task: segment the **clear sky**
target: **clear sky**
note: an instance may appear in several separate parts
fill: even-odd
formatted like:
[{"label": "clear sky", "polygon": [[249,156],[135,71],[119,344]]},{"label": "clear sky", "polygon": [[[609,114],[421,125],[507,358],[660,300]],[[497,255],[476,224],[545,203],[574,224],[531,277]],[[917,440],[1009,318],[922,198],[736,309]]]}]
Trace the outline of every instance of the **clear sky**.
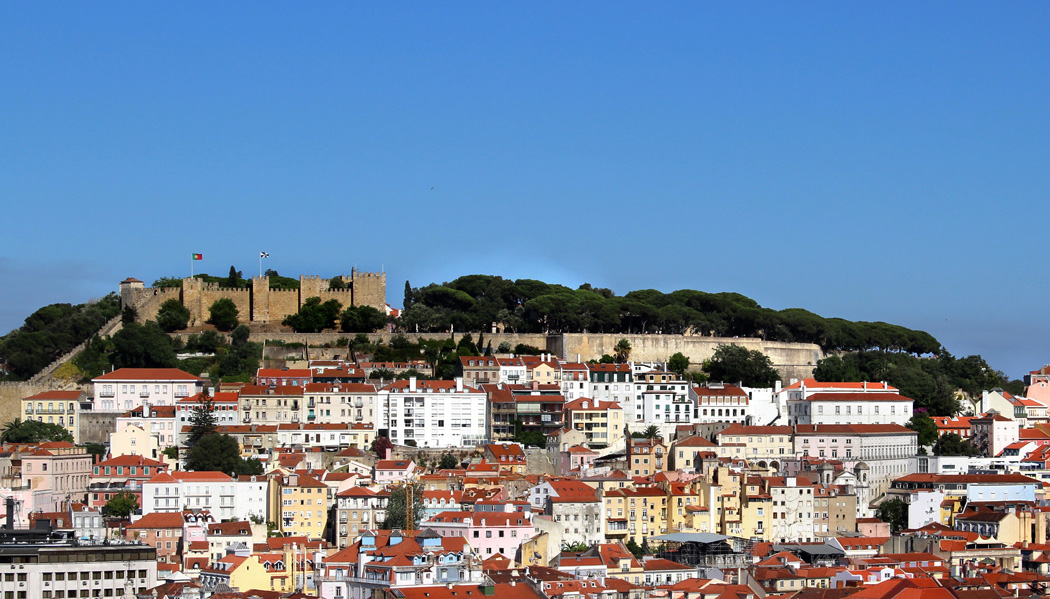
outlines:
[{"label": "clear sky", "polygon": [[260,249],[272,255],[263,265],[290,276],[386,270],[390,304],[400,306],[405,279],[417,286],[474,272],[609,287],[621,294],[634,289],[737,291],[773,308],[803,307],[826,316],[891,322],[931,332],[955,355],[979,353],[1013,378],[1050,361],[1046,235],[1050,171],[1050,4],[1043,2],[802,2],[696,3],[531,2],[421,3],[36,3],[0,6],[0,248],[0,330],[11,330],[35,309],[50,302],[81,302],[115,289],[123,277],[188,276],[191,251],[205,254],[196,272],[257,274]]}]

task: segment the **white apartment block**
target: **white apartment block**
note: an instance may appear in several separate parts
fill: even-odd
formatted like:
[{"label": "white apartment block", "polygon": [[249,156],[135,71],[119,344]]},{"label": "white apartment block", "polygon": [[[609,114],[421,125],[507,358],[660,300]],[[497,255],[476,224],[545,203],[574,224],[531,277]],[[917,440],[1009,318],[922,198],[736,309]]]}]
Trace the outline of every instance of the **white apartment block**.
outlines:
[{"label": "white apartment block", "polygon": [[142,511],[143,515],[155,512],[178,512],[185,509],[200,510],[208,510],[217,520],[225,520],[238,517],[236,501],[237,489],[235,481],[228,475],[218,472],[180,472],[159,474],[142,484]]},{"label": "white apartment block", "polygon": [[868,425],[889,424],[905,425],[912,417],[913,400],[897,393],[885,392],[878,393],[868,392],[828,392],[811,394],[803,399],[789,400],[787,404],[790,423],[804,425],[864,424]]},{"label": "white apartment block", "polygon": [[97,412],[124,412],[141,406],[145,403],[155,406],[173,406],[177,400],[197,394],[204,390],[204,380],[182,370],[170,368],[151,369],[147,368],[121,368],[93,379],[94,392],[93,397],[93,410]]},{"label": "white apartment block", "polygon": [[488,403],[486,394],[480,390],[464,386],[461,378],[451,381],[419,381],[414,377],[407,380],[397,381],[379,391],[377,412],[379,416],[377,429],[388,429],[390,440],[397,444],[407,444],[410,440],[420,447],[456,447],[480,445],[486,443],[486,427],[488,419]]}]

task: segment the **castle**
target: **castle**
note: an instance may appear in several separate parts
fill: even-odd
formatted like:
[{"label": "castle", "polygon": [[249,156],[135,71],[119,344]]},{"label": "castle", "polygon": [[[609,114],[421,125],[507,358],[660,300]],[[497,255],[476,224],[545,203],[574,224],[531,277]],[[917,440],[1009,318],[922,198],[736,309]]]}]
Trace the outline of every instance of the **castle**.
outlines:
[{"label": "castle", "polygon": [[198,326],[208,319],[210,306],[219,299],[229,299],[236,305],[242,321],[248,316],[248,322],[263,324],[281,323],[286,317],[297,313],[308,298],[319,297],[323,303],[334,298],[344,306],[371,306],[386,314],[386,274],[361,272],[353,269],[350,275],[341,277],[346,287],[333,289],[330,285],[332,280],[314,276],[299,276],[299,289],[271,289],[268,276],[252,277],[251,285],[245,288],[226,288],[194,278],[182,278],[182,287],[158,288],[146,288],[143,282],[134,278],[125,279],[119,286],[122,307],[131,306],[137,309],[139,320],[154,320],[162,303],[170,299],[178,299],[190,312],[190,326]]}]

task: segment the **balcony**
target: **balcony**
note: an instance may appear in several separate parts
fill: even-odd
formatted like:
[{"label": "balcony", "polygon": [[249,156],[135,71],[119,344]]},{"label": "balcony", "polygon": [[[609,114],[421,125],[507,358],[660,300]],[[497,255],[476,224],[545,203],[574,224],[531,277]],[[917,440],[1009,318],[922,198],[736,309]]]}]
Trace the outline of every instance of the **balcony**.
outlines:
[{"label": "balcony", "polygon": [[291,422],[296,423],[298,423],[300,420],[299,416],[296,412],[296,414],[292,414],[291,418]]},{"label": "balcony", "polygon": [[361,399],[357,399],[354,403],[353,406],[356,408],[362,408],[363,406],[363,402]]},{"label": "balcony", "polygon": [[299,404],[298,400],[294,400],[292,403],[291,409],[294,410],[298,410],[299,408]]},{"label": "balcony", "polygon": [[316,417],[314,412],[312,410],[308,412],[307,419],[311,421],[315,420]]},{"label": "balcony", "polygon": [[100,397],[107,398],[111,398],[115,397],[115,392],[111,390],[109,391],[103,390],[98,393],[99,398]]},{"label": "balcony", "polygon": [[150,396],[150,392],[147,390],[141,390],[139,393],[139,397],[142,398],[147,398]]}]

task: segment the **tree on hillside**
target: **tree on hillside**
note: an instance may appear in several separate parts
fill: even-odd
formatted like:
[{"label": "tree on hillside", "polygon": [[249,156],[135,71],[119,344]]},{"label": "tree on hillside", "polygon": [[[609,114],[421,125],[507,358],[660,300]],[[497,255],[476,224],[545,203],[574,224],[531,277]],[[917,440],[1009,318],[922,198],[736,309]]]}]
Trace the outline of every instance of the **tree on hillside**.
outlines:
[{"label": "tree on hillside", "polygon": [[934,454],[938,456],[977,456],[981,452],[968,441],[961,438],[958,434],[953,433],[949,433],[939,437],[936,441],[933,448]]},{"label": "tree on hillside", "polygon": [[682,377],[684,377],[686,372],[690,365],[690,358],[686,356],[681,352],[677,352],[669,358],[667,365],[668,369]]},{"label": "tree on hillside", "polygon": [[185,329],[188,324],[190,316],[190,312],[178,299],[172,298],[162,303],[158,311],[156,322],[161,329],[168,333],[174,332],[180,330]]},{"label": "tree on hillside", "polygon": [[136,309],[131,305],[127,305],[122,309],[121,314],[121,320],[122,324],[127,324],[136,322],[138,317],[138,313]]},{"label": "tree on hillside", "polygon": [[306,300],[297,314],[291,315],[285,318],[282,324],[291,327],[295,332],[306,333],[313,333],[320,332],[326,329],[334,328],[343,305],[337,300],[329,300],[323,303],[319,297],[311,297]]},{"label": "tree on hillside", "polygon": [[890,524],[892,533],[897,534],[902,530],[908,526],[908,508],[904,501],[898,498],[884,500],[877,508],[876,515],[882,521]]},{"label": "tree on hillside", "polygon": [[776,380],[780,380],[779,372],[774,368],[771,359],[761,352],[754,350],[749,350],[742,346],[731,344],[722,344],[717,347],[711,360],[704,365],[704,369],[709,373],[711,380],[718,380],[731,383],[741,383],[747,387],[772,387]]},{"label": "tree on hillside", "polygon": [[227,298],[221,298],[213,303],[209,308],[210,316],[208,322],[214,325],[218,330],[226,332],[232,331],[238,324],[239,311],[233,301]]},{"label": "tree on hillside", "polygon": [[122,520],[126,519],[139,508],[139,503],[136,495],[126,491],[122,491],[112,496],[103,508],[104,514],[108,516],[118,518]]},{"label": "tree on hillside", "polygon": [[626,339],[620,339],[614,347],[614,352],[613,356],[617,364],[618,363],[625,363],[629,360],[632,348],[630,342]]},{"label": "tree on hillside", "polygon": [[367,333],[371,333],[384,327],[387,322],[387,316],[375,308],[370,306],[349,306],[339,316],[341,332]]},{"label": "tree on hillside", "polygon": [[446,454],[442,456],[437,468],[445,470],[454,469],[459,468],[460,464],[458,460],[455,455],[451,454]]},{"label": "tree on hillside", "polygon": [[920,447],[934,444],[938,438],[938,431],[937,426],[933,419],[924,413],[916,411],[907,424],[907,427],[919,433],[917,439]]},{"label": "tree on hillside", "polygon": [[144,325],[133,323],[126,325],[112,336],[113,350],[111,361],[116,368],[168,368],[175,367],[177,362],[171,339],[167,334],[162,331],[156,323],[148,322]]},{"label": "tree on hillside", "polygon": [[187,445],[191,447],[195,446],[203,437],[214,434],[217,429],[217,420],[214,414],[213,398],[205,391],[200,394],[198,403],[194,408],[190,418],[190,430],[187,439]]},{"label": "tree on hillside", "polygon": [[222,286],[233,289],[241,288],[244,274],[240,271],[237,271],[234,266],[231,265],[227,278],[223,281]]},{"label": "tree on hillside", "polygon": [[231,475],[257,475],[263,473],[262,464],[256,459],[245,459],[240,456],[240,447],[236,439],[226,434],[211,433],[201,437],[199,441],[188,450],[186,462],[186,469],[190,471],[208,471],[221,472]]},{"label": "tree on hillside", "polygon": [[410,527],[407,518],[407,503],[406,498],[409,493],[406,486],[400,486],[391,491],[385,514],[384,529],[390,529],[417,530],[424,511],[423,498],[423,485],[414,483],[411,487],[411,497],[413,509],[413,517]]},{"label": "tree on hillside", "polygon": [[0,434],[0,443],[35,443],[64,441],[73,442],[73,437],[64,427],[51,423],[45,423],[33,420],[23,420],[17,418],[4,424],[3,430]]}]

